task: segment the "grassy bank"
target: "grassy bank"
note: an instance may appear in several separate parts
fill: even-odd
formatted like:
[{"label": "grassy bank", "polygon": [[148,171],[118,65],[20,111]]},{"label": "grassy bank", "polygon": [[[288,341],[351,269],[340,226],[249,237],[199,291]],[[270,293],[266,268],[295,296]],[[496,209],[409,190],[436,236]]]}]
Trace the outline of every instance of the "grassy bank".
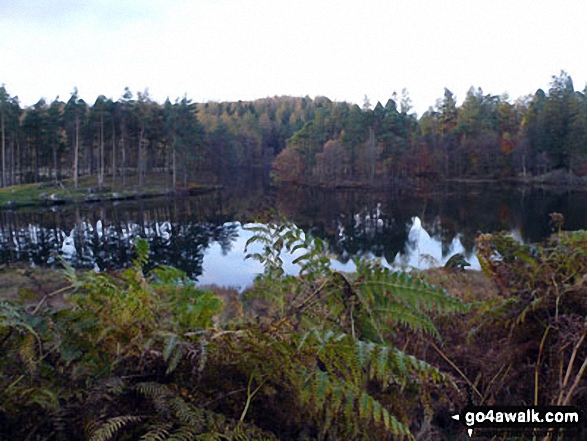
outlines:
[{"label": "grassy bank", "polygon": [[123,186],[121,181],[114,187],[107,184],[99,189],[97,177],[83,177],[79,179],[78,188],[74,188],[73,179],[56,182],[50,182],[23,184],[0,189],[0,208],[14,208],[26,206],[67,204],[68,203],[87,203],[112,200],[119,200],[154,197],[169,194],[195,194],[215,190],[219,186],[193,183],[189,183],[187,188],[173,189],[169,187],[164,174],[154,174],[149,176],[143,186],[138,186],[138,177],[128,175]]}]

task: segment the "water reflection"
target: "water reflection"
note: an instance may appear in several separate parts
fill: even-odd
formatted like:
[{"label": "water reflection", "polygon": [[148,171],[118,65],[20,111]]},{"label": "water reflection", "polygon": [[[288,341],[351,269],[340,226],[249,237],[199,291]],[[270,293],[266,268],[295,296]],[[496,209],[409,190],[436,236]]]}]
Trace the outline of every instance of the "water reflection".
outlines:
[{"label": "water reflection", "polygon": [[125,204],[104,206],[95,211],[90,211],[85,207],[67,208],[37,212],[29,211],[2,212],[0,228],[0,262],[28,262],[35,265],[58,265],[57,256],[61,256],[76,267],[93,268],[101,270],[117,269],[127,266],[131,260],[134,241],[138,237],[146,238],[150,244],[149,269],[158,264],[173,265],[183,270],[191,277],[197,277],[202,271],[204,251],[212,243],[217,243],[224,252],[229,252],[237,235],[237,225],[191,219],[193,204],[186,200],[174,201],[183,205],[180,216],[176,216],[174,204],[162,208],[163,201],[134,205]]},{"label": "water reflection", "polygon": [[[455,236],[451,241],[449,247],[444,247],[441,238],[432,238],[422,225],[421,220],[417,216],[413,218],[413,223],[408,234],[405,251],[397,255],[394,261],[394,265],[407,268],[418,268],[423,269],[433,267],[444,266],[450,257],[457,253],[463,254],[470,264],[470,269],[480,269],[480,264],[473,250],[466,250],[462,243],[459,235]],[[437,218],[435,224],[440,223]]]},{"label": "water reflection", "polygon": [[262,268],[256,262],[244,261],[244,246],[250,235],[242,226],[257,219],[286,218],[313,235],[325,239],[330,245],[335,269],[354,270],[353,258],[357,256],[380,259],[383,265],[422,268],[442,265],[455,253],[462,252],[474,268],[479,268],[474,252],[474,239],[477,231],[507,230],[523,241],[537,241],[549,234],[548,213],[554,211],[563,212],[568,229],[587,228],[587,193],[547,193],[541,190],[454,186],[425,194],[404,194],[362,191],[336,191],[296,187],[268,188],[263,180],[258,186],[249,190],[243,185],[220,192],[183,199],[161,199],[69,207],[0,211],[0,263],[21,261],[36,265],[58,265],[57,255],[62,256],[78,267],[108,270],[127,266],[132,258],[133,241],[138,236],[146,238],[150,244],[149,267],[164,263],[178,267],[200,282],[245,287]]}]

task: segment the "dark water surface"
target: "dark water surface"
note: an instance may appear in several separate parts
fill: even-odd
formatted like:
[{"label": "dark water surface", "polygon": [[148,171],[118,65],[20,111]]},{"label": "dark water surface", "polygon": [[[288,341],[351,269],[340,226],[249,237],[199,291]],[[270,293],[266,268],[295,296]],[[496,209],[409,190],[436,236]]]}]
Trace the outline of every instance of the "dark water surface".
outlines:
[{"label": "dark water surface", "polygon": [[[21,261],[36,265],[59,265],[56,256],[61,255],[75,266],[99,269],[117,269],[128,265],[132,255],[132,243],[136,236],[146,237],[150,243],[150,265],[166,264],[178,267],[200,282],[245,288],[262,269],[258,263],[244,259],[244,246],[251,233],[242,227],[259,220],[278,217],[289,219],[307,232],[327,240],[333,253],[333,266],[352,271],[354,256],[379,257],[385,265],[425,267],[443,264],[454,253],[463,252],[476,268],[478,263],[474,255],[474,239],[477,231],[488,232],[507,230],[522,241],[537,242],[550,234],[548,213],[556,211],[565,215],[565,229],[587,228],[587,192],[554,191],[488,184],[447,183],[430,191],[399,193],[358,190],[329,190],[291,186],[271,188],[265,178],[250,176],[237,176],[220,191],[188,198],[160,198],[113,203],[21,209],[13,211],[0,211],[0,263]],[[289,260],[285,263],[289,271],[296,270]]]}]

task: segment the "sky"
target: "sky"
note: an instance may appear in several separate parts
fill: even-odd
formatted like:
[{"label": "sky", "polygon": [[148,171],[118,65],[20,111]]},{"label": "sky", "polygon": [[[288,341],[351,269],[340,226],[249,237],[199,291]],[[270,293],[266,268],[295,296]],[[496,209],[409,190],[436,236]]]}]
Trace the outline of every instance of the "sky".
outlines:
[{"label": "sky", "polygon": [[363,104],[365,94],[373,105],[407,88],[415,111],[421,115],[450,89],[461,103],[471,86],[496,95],[507,93],[512,100],[548,88],[552,77],[564,70],[572,76],[576,90],[583,90],[587,80],[587,58],[584,51],[587,34],[585,0],[442,0],[333,0],[0,0],[0,81],[12,96],[17,95],[23,107],[34,104],[41,98],[67,100],[76,86],[82,98],[92,104],[99,94],[118,100],[127,86],[135,93],[147,89],[156,102],[186,96],[196,102],[249,100],[271,96],[326,96],[333,100]]}]

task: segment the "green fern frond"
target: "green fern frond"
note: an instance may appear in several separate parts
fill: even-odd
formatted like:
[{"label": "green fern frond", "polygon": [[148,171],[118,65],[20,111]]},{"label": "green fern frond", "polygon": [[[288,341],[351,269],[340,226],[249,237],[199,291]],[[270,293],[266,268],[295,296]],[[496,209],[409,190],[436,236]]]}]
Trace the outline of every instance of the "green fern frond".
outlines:
[{"label": "green fern frond", "polygon": [[63,267],[63,273],[65,278],[71,283],[73,287],[78,287],[82,285],[82,283],[79,278],[76,271],[70,263],[61,255],[57,255],[57,259]]},{"label": "green fern frond", "polygon": [[182,423],[194,428],[200,432],[203,430],[206,421],[204,412],[200,409],[192,406],[179,397],[175,397],[169,401],[169,405],[175,415]]},{"label": "green fern frond", "polygon": [[357,275],[352,290],[366,314],[366,320],[361,321],[363,328],[363,335],[384,342],[387,333],[394,332],[394,328],[398,325],[415,332],[426,334],[437,338],[441,337],[428,314],[434,313],[444,314],[461,313],[467,311],[468,307],[457,298],[449,294],[443,289],[438,288],[418,278],[413,277],[405,273],[393,272],[388,269],[367,262],[357,261]]},{"label": "green fern frond", "polygon": [[20,332],[27,332],[35,336],[36,340],[40,343],[39,337],[30,322],[31,318],[21,307],[4,300],[0,300],[0,330],[3,328],[7,330],[14,328]]},{"label": "green fern frond", "polygon": [[467,326],[468,330],[466,344],[470,344],[472,341],[488,324],[505,316],[512,310],[519,301],[518,297],[510,297],[506,298],[498,297],[494,297],[486,301],[473,304],[472,307],[475,311],[475,315],[470,321]]},{"label": "green fern frond", "polygon": [[26,398],[27,405],[35,404],[39,406],[43,409],[48,411],[51,413],[55,413],[59,411],[60,407],[58,398],[55,392],[47,388],[34,387],[32,388],[24,389],[20,391],[20,396]]},{"label": "green fern frond", "polygon": [[364,367],[370,359],[373,352],[376,346],[373,342],[364,342],[360,340],[356,342],[356,353],[359,366]]},{"label": "green fern frond", "polygon": [[131,415],[123,415],[125,416],[120,416],[109,418],[102,422],[97,424],[90,434],[89,441],[109,441],[115,439],[121,430],[127,426],[142,421],[142,417]]},{"label": "green fern frond", "polygon": [[148,261],[149,253],[149,244],[147,240],[138,236],[134,244],[135,248],[134,251],[136,255],[135,259],[133,261],[133,266],[138,270],[142,270]]},{"label": "green fern frond", "polygon": [[142,435],[140,439],[142,441],[166,441],[170,435],[170,431],[173,427],[173,424],[168,422],[161,422],[156,424],[149,424],[147,427],[148,432]]},{"label": "green fern frond", "polygon": [[207,435],[199,435],[195,433],[194,429],[186,425],[183,425],[171,433],[167,441],[186,441],[203,440],[207,440],[214,439]]},{"label": "green fern frond", "polygon": [[167,339],[167,344],[166,342],[165,347],[163,350],[163,360],[168,361],[171,356],[171,355],[179,342],[179,338],[174,334],[168,334]]},{"label": "green fern frond", "polygon": [[414,332],[418,332],[432,336],[437,339],[440,339],[440,335],[433,322],[428,316],[410,307],[395,302],[390,298],[385,298],[379,300],[379,305],[375,306],[371,310],[376,313],[378,317],[381,317],[381,321],[387,323],[387,328],[392,329],[391,325],[399,325]]},{"label": "green fern frond", "polygon": [[311,404],[313,412],[320,416],[320,427],[325,433],[330,428],[328,422],[336,420],[339,426],[350,429],[354,434],[364,432],[373,425],[381,430],[385,429],[389,435],[399,438],[413,439],[409,429],[386,410],[382,404],[366,392],[358,389],[353,383],[334,378],[329,372],[313,372],[307,382],[309,387],[312,391],[310,401],[305,404]]},{"label": "green fern frond", "polygon": [[322,406],[326,400],[330,391],[330,386],[329,376],[327,372],[317,371],[315,377],[315,381],[314,398],[316,401],[317,406]]},{"label": "green fern frond", "polygon": [[168,363],[166,374],[172,373],[177,367],[179,363],[187,351],[185,347],[182,343],[177,335],[172,333],[167,333],[166,338],[166,343],[163,352],[163,356],[164,360]]},{"label": "green fern frond", "polygon": [[[317,329],[305,334],[303,338],[303,345],[298,345],[298,351],[302,350],[309,351],[316,355],[321,354],[319,358],[329,372],[336,372],[350,382],[358,386],[363,384],[365,378],[378,380],[384,388],[391,384],[404,385],[409,382],[415,383],[428,379],[438,383],[442,383],[453,386],[452,380],[435,367],[394,347],[355,339],[348,335],[342,334],[335,334],[337,338],[330,338],[325,341],[324,336],[333,334],[326,332],[320,333]],[[318,372],[318,384],[326,379],[320,379],[322,374]],[[325,394],[321,393],[316,396],[322,399]]]},{"label": "green fern frond", "polygon": [[32,334],[28,334],[21,342],[18,351],[19,357],[25,366],[27,371],[30,375],[34,375],[37,370],[37,365],[38,361],[35,346],[36,348],[36,340]]},{"label": "green fern frond", "polygon": [[354,395],[353,389],[349,388],[347,389],[342,391],[346,398],[346,401],[344,407],[344,415],[347,420],[351,419],[354,412],[355,394]]},{"label": "green fern frond", "polygon": [[172,355],[168,361],[168,366],[166,372],[167,375],[171,374],[177,367],[187,351],[184,345],[179,345]]},{"label": "green fern frond", "polygon": [[304,346],[304,345],[309,338],[313,338],[319,344],[317,354],[323,349],[330,343],[335,343],[341,341],[348,336],[344,333],[336,333],[331,330],[322,331],[315,328],[310,329],[310,330],[303,334],[297,348],[299,352]]},{"label": "green fern frond", "polygon": [[444,289],[438,288],[420,279],[413,277],[406,273],[400,272],[393,272],[386,268],[375,268],[370,271],[359,273],[363,278],[360,284],[362,292],[366,299],[376,302],[382,295],[388,295],[392,297],[394,301],[416,309],[430,312],[434,311],[445,314],[460,312],[466,312],[467,308],[459,299],[448,294]]},{"label": "green fern frond", "polygon": [[135,390],[144,396],[151,399],[156,397],[165,396],[169,396],[170,392],[168,388],[164,385],[156,382],[142,382],[134,385],[133,389]]},{"label": "green fern frond", "polygon": [[113,377],[108,379],[104,382],[102,387],[106,393],[110,395],[117,396],[122,395],[124,391],[126,386],[124,382],[121,378],[117,377]]}]

